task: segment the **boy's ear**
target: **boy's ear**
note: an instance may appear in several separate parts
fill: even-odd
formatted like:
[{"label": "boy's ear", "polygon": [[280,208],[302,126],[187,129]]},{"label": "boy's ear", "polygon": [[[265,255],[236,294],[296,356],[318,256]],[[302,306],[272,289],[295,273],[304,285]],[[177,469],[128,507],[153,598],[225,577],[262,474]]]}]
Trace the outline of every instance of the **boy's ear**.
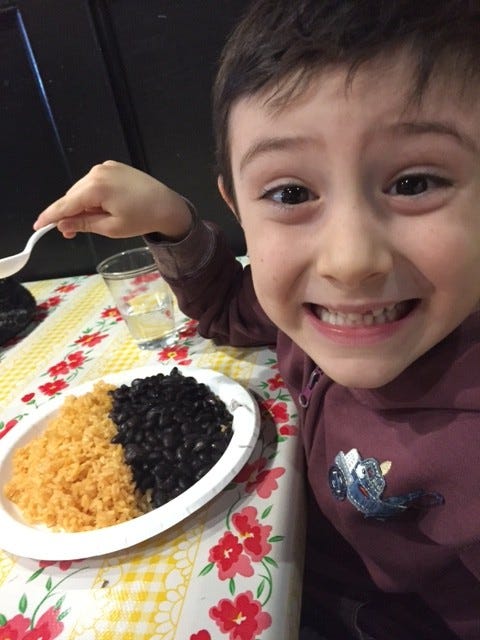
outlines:
[{"label": "boy's ear", "polygon": [[231,197],[229,197],[226,193],[222,174],[217,177],[217,183],[218,189],[223,199],[231,210],[237,219],[240,220],[235,204]]}]

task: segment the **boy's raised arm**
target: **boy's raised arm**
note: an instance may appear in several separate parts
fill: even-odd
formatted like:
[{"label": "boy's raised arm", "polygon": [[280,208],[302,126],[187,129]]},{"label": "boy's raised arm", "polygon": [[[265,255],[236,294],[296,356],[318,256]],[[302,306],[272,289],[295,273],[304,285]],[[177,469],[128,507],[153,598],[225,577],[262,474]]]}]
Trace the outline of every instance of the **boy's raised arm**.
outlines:
[{"label": "boy's raised arm", "polygon": [[113,161],[107,161],[102,164],[94,166],[88,173],[71,187],[64,196],[53,203],[42,212],[34,224],[34,228],[38,229],[50,223],[57,223],[58,230],[67,238],[73,238],[77,232],[92,232],[112,238],[122,238],[143,235],[150,232],[158,232],[169,238],[179,240],[187,234],[191,226],[191,213],[185,200],[178,194],[147,174],[124,164]]},{"label": "boy's raised arm", "polygon": [[94,167],[68,190],[66,194],[48,207],[40,214],[33,227],[37,229],[54,222],[65,238],[72,238],[79,232],[92,232],[112,238],[143,236],[155,256],[160,270],[175,291],[181,308],[187,316],[198,320],[201,334],[223,343],[246,346],[275,343],[276,330],[259,305],[254,292],[249,269],[244,270],[229,248],[223,235],[215,225],[201,221],[193,207],[180,195],[149,175],[124,164],[113,161],[107,161]]}]

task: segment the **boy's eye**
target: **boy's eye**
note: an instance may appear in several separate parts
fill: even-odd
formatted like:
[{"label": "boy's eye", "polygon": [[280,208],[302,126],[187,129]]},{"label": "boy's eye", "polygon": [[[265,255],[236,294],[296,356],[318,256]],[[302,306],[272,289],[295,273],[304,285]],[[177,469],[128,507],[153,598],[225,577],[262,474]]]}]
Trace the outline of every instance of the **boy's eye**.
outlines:
[{"label": "boy's eye", "polygon": [[403,196],[418,196],[432,189],[449,186],[451,183],[446,179],[436,176],[421,174],[413,174],[409,175],[405,175],[396,180],[393,184],[387,191],[390,195]]},{"label": "boy's eye", "polygon": [[284,185],[280,187],[276,187],[267,191],[263,194],[262,198],[272,200],[278,204],[289,205],[297,205],[310,200],[314,198],[310,191],[307,188],[300,185],[290,184],[292,185]]}]

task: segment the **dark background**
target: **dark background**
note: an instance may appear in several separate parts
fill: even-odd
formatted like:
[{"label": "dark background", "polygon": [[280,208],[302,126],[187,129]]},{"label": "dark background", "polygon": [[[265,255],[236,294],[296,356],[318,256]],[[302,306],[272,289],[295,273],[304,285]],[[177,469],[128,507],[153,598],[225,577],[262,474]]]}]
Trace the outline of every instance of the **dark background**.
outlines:
[{"label": "dark background", "polygon": [[[219,54],[227,35],[246,6],[245,0],[0,0],[0,257],[22,251],[32,231],[32,224],[41,210],[61,195],[94,164],[112,159],[130,164],[153,175],[195,202],[201,216],[216,221],[222,225],[236,254],[245,253],[242,231],[217,193],[211,127],[211,88]],[[53,229],[36,245],[31,259],[17,277],[23,281],[94,272],[96,264],[107,255],[142,243],[141,239],[111,240],[92,234],[81,234],[69,242]]]}]

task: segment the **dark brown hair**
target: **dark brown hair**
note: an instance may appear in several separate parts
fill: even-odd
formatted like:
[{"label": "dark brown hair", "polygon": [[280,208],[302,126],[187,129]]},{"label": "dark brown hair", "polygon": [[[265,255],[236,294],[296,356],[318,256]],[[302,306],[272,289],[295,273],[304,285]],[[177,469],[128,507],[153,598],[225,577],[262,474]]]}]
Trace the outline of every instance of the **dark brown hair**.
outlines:
[{"label": "dark brown hair", "polygon": [[213,122],[216,145],[217,170],[222,175],[227,195],[235,201],[234,187],[231,172],[228,137],[228,118],[233,103],[241,97],[257,94],[268,89],[278,98],[286,100],[303,89],[315,74],[329,65],[340,64],[347,66],[349,80],[362,64],[379,56],[389,54],[401,48],[410,49],[412,56],[412,97],[420,99],[433,72],[439,64],[448,62],[449,73],[455,73],[463,83],[480,73],[480,0],[255,0],[228,40],[221,57],[213,94]]}]

